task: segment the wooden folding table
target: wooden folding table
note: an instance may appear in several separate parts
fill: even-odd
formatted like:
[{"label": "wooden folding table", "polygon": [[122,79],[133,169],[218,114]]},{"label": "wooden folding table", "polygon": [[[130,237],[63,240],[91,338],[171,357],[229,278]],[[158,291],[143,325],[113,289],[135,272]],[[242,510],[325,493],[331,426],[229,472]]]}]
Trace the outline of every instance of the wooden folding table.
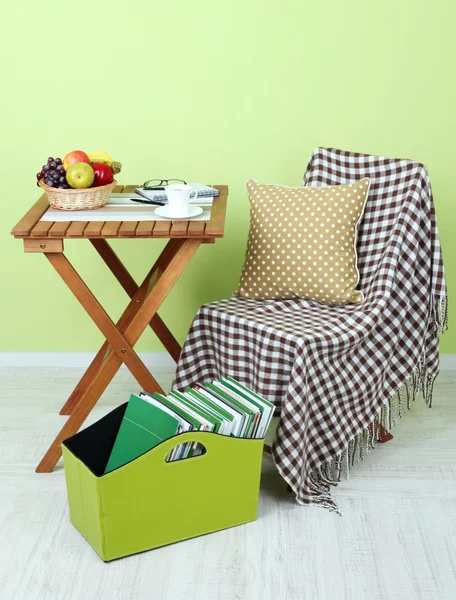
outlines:
[{"label": "wooden folding table", "polygon": [[[124,363],[144,390],[150,392],[162,392],[160,386],[134,350],[134,346],[146,328],[150,326],[176,362],[182,349],[157,312],[162,303],[198,248],[201,243],[212,243],[217,238],[223,238],[228,190],[227,186],[219,185],[220,195],[214,199],[210,219],[206,221],[177,221],[101,222],[39,221],[49,207],[47,198],[44,194],[22,218],[12,231],[13,237],[23,239],[25,253],[41,253],[45,255],[103,334],[107,339],[59,413],[70,416],[37,467],[36,472],[51,472],[61,456],[61,441],[76,433],[120,367]],[[118,322],[114,323],[64,254],[64,239],[88,239],[131,299]],[[107,241],[112,238],[121,239],[169,238],[168,242],[139,287]],[[132,192],[136,186],[117,186],[113,192]]]}]

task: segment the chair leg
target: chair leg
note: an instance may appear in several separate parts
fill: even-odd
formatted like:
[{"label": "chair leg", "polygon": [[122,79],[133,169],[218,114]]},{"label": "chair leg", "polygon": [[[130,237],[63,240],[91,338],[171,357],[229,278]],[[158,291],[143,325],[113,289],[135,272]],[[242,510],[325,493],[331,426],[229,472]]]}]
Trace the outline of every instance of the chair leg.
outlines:
[{"label": "chair leg", "polygon": [[393,439],[393,435],[389,432],[382,426],[380,426],[380,432],[378,440],[381,443],[385,443]]}]

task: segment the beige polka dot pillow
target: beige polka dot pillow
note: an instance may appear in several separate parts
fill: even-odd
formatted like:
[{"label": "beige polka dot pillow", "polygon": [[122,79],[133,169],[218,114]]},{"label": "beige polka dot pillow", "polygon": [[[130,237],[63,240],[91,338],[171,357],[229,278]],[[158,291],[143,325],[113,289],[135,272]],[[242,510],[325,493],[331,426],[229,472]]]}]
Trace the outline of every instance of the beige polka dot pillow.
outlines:
[{"label": "beige polka dot pillow", "polygon": [[251,222],[245,261],[241,276],[237,295],[255,299],[300,297],[327,303],[363,302],[363,292],[355,289],[359,281],[356,249],[357,229],[362,217],[370,186],[370,178],[365,178],[355,183],[330,187],[289,187],[278,185],[264,185],[252,180],[247,181]]}]

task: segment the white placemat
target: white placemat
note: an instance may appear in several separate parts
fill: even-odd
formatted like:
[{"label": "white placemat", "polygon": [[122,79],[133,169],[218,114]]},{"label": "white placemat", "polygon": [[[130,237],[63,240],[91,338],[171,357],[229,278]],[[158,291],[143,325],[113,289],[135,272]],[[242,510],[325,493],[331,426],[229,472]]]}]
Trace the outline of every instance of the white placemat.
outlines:
[{"label": "white placemat", "polygon": [[[111,193],[110,199],[108,204],[123,205],[132,205],[137,204],[132,199],[140,200],[144,201],[144,198],[140,195],[134,192],[128,193],[121,192],[123,193]],[[213,201],[215,197],[202,196],[195,199],[191,198],[189,202],[191,205],[195,205],[203,207],[212,206]],[[157,202],[158,205],[163,205],[167,203],[166,199],[164,202]],[[159,197],[163,197],[163,194],[158,194]]]},{"label": "white placemat", "polygon": [[[50,208],[45,212],[39,221],[56,222],[81,221],[103,222],[114,221],[171,221],[171,219],[166,219],[155,214],[155,210],[158,206],[149,206],[142,204],[132,203],[126,206],[120,205],[107,205],[103,208],[92,210],[66,211]],[[204,210],[201,215],[187,219],[190,221],[209,221],[211,214],[210,210]]]}]

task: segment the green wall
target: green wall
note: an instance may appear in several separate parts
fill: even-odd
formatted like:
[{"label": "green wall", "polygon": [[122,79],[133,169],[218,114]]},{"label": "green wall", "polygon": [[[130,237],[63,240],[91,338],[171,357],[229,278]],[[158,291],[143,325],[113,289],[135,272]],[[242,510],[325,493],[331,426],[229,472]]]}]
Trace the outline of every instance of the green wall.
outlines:
[{"label": "green wall", "polygon": [[[248,225],[248,206],[243,183],[249,176],[268,182],[299,185],[308,159],[316,145],[331,146],[363,152],[412,158],[428,165],[432,181],[451,298],[456,296],[456,240],[453,230],[456,213],[454,182],[456,164],[455,5],[451,0],[430,2],[331,0],[325,2],[237,0],[228,1],[96,2],[87,0],[54,4],[19,0],[2,8],[1,168],[3,183],[0,247],[2,253],[0,310],[3,316],[0,351],[93,350],[101,343],[100,335],[43,256],[22,253],[22,243],[9,237],[10,229],[39,195],[33,178],[47,156],[63,155],[72,149],[105,150],[124,163],[120,183],[136,183],[152,177],[174,177],[230,185],[226,239],[201,248],[162,309],[162,315],[182,342],[199,305],[232,294],[241,268]],[[114,317],[119,314],[127,299],[87,242],[71,241],[66,244],[67,254]],[[138,278],[144,274],[162,243],[126,240],[113,244]],[[442,338],[442,352],[456,353],[455,328]],[[161,349],[150,333],[141,339],[142,349]]]}]

